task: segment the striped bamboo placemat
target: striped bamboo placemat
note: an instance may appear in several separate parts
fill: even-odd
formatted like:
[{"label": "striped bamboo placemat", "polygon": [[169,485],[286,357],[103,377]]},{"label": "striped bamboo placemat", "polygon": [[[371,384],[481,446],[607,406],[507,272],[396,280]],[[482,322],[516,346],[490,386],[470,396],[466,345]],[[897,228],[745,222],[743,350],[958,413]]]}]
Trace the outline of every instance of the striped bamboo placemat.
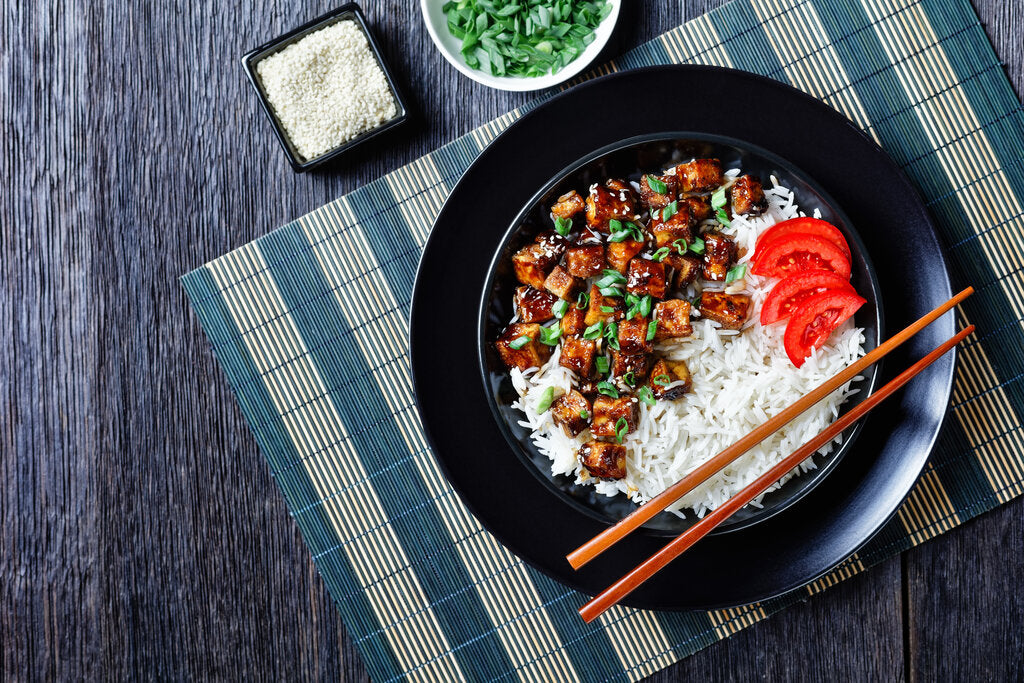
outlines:
[{"label": "striped bamboo placemat", "polygon": [[513,111],[399,170],[187,275],[182,282],[320,570],[375,680],[430,679],[635,680],[1020,494],[1024,488],[1024,448],[1020,418],[1024,369],[1024,214],[1024,114],[967,0],[738,0],[659,37],[605,66],[603,73],[654,64],[701,63],[741,68],[788,82],[829,103],[866,131],[900,163],[920,189],[942,230],[957,286],[972,283],[979,291],[959,313],[960,323],[975,322],[981,332],[962,348],[948,426],[911,497],[881,534],[823,579],[780,598],[736,609],[676,614],[617,608],[589,627],[575,613],[585,598],[527,567],[483,530],[447,485],[427,447],[412,397],[407,347],[411,287],[419,254],[434,218],[455,181],[493,137],[530,107]]}]

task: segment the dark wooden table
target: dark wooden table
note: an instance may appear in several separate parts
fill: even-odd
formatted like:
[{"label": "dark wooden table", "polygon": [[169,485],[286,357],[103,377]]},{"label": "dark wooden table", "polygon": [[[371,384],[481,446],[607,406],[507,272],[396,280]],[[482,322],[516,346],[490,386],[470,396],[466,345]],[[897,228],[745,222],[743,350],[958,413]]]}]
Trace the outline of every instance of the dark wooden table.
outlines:
[{"label": "dark wooden table", "polygon": [[[443,144],[532,97],[489,90],[464,78],[442,61],[421,24],[417,1],[362,2],[411,100],[416,120],[381,146],[350,155],[328,172],[303,176],[292,174],[244,78],[238,57],[249,48],[333,7],[330,0],[172,3],[67,1],[5,4],[0,91],[4,134],[0,290],[0,673],[3,679],[256,678],[365,678],[365,671],[176,280],[181,274]],[[1017,500],[659,673],[657,679],[1021,680],[1024,675],[1024,501]],[[612,56],[722,3],[630,0],[606,54]],[[976,0],[975,5],[1018,91],[1024,90],[1024,1]]]}]

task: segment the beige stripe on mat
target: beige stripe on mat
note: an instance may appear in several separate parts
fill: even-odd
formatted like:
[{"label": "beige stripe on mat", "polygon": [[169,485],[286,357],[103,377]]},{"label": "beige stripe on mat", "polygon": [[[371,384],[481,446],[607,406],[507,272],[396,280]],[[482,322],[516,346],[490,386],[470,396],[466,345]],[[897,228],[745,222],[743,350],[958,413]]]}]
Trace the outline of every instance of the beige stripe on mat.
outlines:
[{"label": "beige stripe on mat", "polygon": [[663,34],[659,39],[674,63],[692,63],[733,68],[734,64],[723,47],[721,39],[707,15],[703,15],[695,19]]}]

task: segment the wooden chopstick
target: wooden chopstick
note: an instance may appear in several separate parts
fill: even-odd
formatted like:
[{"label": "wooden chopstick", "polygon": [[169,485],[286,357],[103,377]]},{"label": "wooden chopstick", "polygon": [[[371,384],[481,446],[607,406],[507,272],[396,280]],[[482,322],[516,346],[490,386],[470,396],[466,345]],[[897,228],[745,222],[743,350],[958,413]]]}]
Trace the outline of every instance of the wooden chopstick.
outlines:
[{"label": "wooden chopstick", "polygon": [[970,325],[938,347],[838,419],[810,440],[723,504],[718,507],[581,608],[578,613],[588,624],[639,586],[761,493],[896,391],[973,332],[974,326]]},{"label": "wooden chopstick", "polygon": [[882,358],[974,292],[969,286],[847,367],[722,451],[698,467],[686,476],[612,526],[606,529],[567,555],[566,559],[575,570],[580,568],[665,509],[669,505],[818,402],[868,367]]}]

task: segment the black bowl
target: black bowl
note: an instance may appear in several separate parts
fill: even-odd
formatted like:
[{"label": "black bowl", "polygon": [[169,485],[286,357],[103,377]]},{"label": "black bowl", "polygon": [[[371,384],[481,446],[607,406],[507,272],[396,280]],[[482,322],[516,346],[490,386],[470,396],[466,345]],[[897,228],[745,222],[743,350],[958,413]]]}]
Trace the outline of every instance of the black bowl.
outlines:
[{"label": "black bowl", "polygon": [[[511,406],[518,398],[506,368],[493,344],[513,316],[513,295],[518,283],[511,263],[512,255],[539,233],[552,228],[548,210],[555,198],[570,190],[584,191],[592,184],[612,177],[638,181],[641,174],[653,172],[692,158],[719,158],[725,168],[737,168],[760,177],[767,183],[771,175],[793,191],[797,203],[808,215],[818,208],[822,218],[839,227],[846,237],[853,256],[852,285],[869,302],[856,313],[855,323],[865,329],[865,349],[869,351],[881,341],[883,322],[879,284],[863,243],[846,214],[813,179],[782,158],[756,146],[738,140],[694,132],[671,132],[645,135],[624,140],[602,148],[582,158],[554,176],[529,200],[513,221],[498,246],[482,294],[479,317],[479,360],[488,402],[501,431],[520,461],[554,493],[597,521],[612,525],[638,507],[622,493],[611,498],[598,493],[593,486],[575,484],[575,477],[551,474],[551,461],[531,442],[529,429],[519,424],[523,414]],[[862,421],[845,433],[843,444],[826,457],[816,456],[817,468],[789,480],[783,487],[765,495],[760,508],[747,505],[716,529],[717,534],[745,528],[774,515],[796,502],[821,481],[851,448],[861,429]],[[645,525],[652,534],[676,535],[698,520],[692,512],[684,518],[664,511]],[[843,405],[845,413],[873,391],[879,369],[877,364],[864,373],[864,380],[854,385],[861,390]]]}]

